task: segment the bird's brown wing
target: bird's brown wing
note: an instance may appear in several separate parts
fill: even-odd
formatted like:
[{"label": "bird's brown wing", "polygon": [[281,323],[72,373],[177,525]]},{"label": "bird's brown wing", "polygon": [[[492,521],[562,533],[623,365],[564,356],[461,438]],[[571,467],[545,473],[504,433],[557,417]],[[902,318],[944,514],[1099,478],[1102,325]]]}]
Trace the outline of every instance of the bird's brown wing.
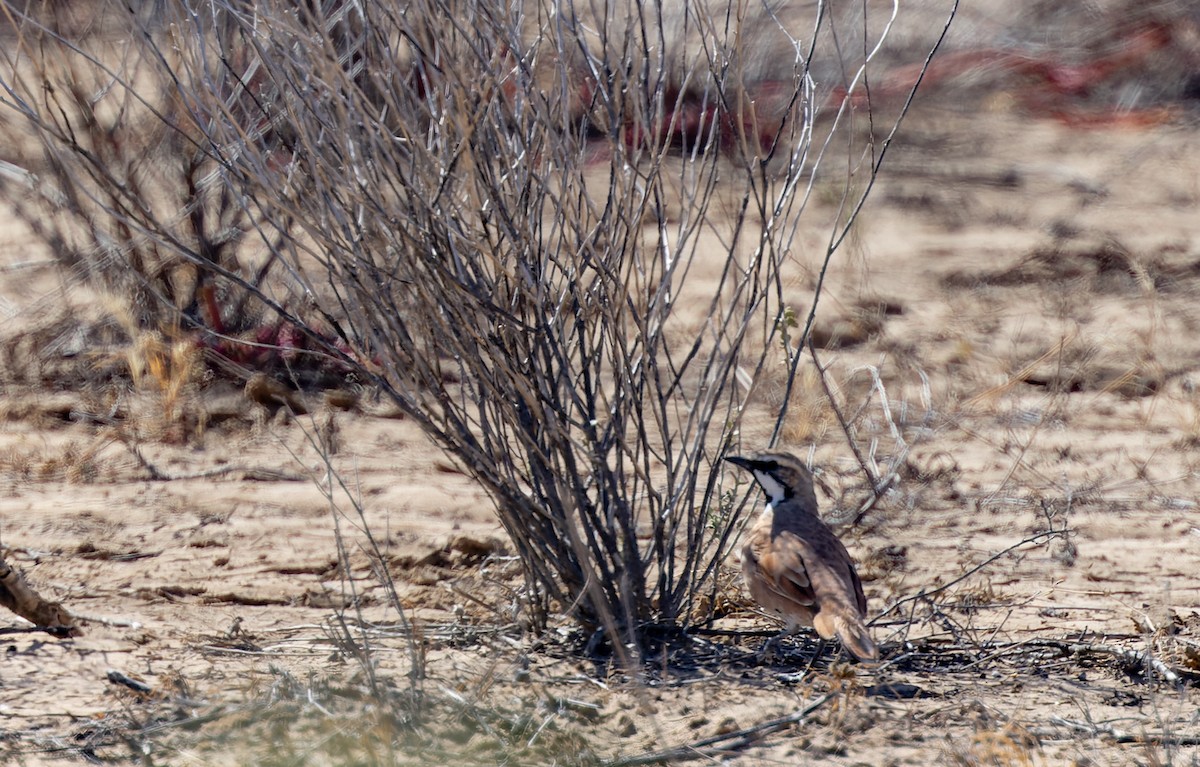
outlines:
[{"label": "bird's brown wing", "polygon": [[774,594],[806,607],[818,607],[832,600],[857,610],[860,615],[866,615],[867,603],[860,579],[845,548],[833,538],[826,540],[818,536],[815,543],[789,530],[779,531],[773,537],[764,531],[748,540],[747,551],[753,556],[765,584]]},{"label": "bird's brown wing", "polygon": [[784,532],[772,537],[767,529],[755,530],[747,542],[744,555],[751,558],[761,577],[761,581],[773,594],[805,607],[814,606],[816,599],[805,562],[814,556],[810,546],[804,540],[789,532]]}]

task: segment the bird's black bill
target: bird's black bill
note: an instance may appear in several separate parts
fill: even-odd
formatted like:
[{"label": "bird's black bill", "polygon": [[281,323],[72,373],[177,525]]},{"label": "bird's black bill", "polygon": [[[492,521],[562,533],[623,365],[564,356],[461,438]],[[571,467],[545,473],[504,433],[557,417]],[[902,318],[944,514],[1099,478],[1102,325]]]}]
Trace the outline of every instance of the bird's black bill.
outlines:
[{"label": "bird's black bill", "polygon": [[752,470],[754,461],[752,459],[741,456],[726,456],[724,460],[735,465],[748,470]]}]

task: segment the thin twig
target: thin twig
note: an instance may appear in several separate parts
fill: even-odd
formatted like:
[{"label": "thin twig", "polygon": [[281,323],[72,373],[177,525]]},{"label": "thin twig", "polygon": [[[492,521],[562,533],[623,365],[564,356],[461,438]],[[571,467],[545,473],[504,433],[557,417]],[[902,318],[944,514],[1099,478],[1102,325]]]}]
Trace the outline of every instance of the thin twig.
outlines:
[{"label": "thin twig", "polygon": [[850,426],[837,402],[826,376],[826,368],[822,366],[818,358],[815,346],[810,335],[808,339],[808,346],[818,374],[818,378],[849,446],[863,472],[867,477],[872,490],[872,495],[862,503],[850,522],[851,526],[857,526],[878,503],[891,488],[899,477],[898,472],[894,470],[890,471],[887,476],[881,479],[873,470],[860,449],[851,432]]},{"label": "thin twig", "polygon": [[918,594],[900,599],[888,607],[871,621],[871,624],[892,612],[902,605],[931,597],[956,585],[973,576],[997,560],[1026,545],[1066,534],[1066,530],[1049,530],[1033,534],[989,557],[978,565],[970,569],[960,576],[938,587],[928,590],[923,589]]},{"label": "thin twig", "polygon": [[808,346],[821,384],[830,406],[834,413],[850,448],[867,478],[877,498],[880,494],[880,479],[868,464],[851,432],[850,426],[845,417],[828,382],[825,368],[820,364],[815,345],[810,334],[808,338]]},{"label": "thin twig", "polygon": [[121,439],[122,443],[126,446],[138,462],[147,472],[151,481],[164,482],[203,479],[231,474],[242,473],[246,480],[292,482],[306,481],[307,477],[279,470],[232,465],[219,467],[207,470],[182,474],[171,474],[163,471],[146,459],[140,448],[128,439]]},{"label": "thin twig", "polygon": [[1046,639],[1037,639],[1025,643],[1031,646],[1039,646],[1052,647],[1068,653],[1080,655],[1087,654],[1098,654],[1110,656],[1120,661],[1128,667],[1146,670],[1151,669],[1167,682],[1173,684],[1178,684],[1181,680],[1180,674],[1168,666],[1162,661],[1152,656],[1148,650],[1139,650],[1104,644],[1095,644],[1075,643]]},{"label": "thin twig", "polygon": [[[1122,731],[1111,725],[1088,722],[1080,722],[1054,716],[1049,719],[1054,725],[1094,737],[1104,737],[1117,743],[1130,744],[1148,744],[1168,746],[1193,746],[1200,745],[1200,735],[1174,735],[1164,732],[1147,732],[1138,734]],[[1041,738],[1055,736],[1058,732],[1049,728],[1038,728],[1030,731],[1034,736]]]}]

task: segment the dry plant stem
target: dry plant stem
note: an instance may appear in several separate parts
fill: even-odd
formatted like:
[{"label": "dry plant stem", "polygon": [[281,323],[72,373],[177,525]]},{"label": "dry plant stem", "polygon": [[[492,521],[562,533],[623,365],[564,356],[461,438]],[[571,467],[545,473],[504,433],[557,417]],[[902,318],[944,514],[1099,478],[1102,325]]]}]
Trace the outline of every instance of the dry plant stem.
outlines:
[{"label": "dry plant stem", "polygon": [[1031,646],[1053,647],[1067,653],[1078,655],[1095,654],[1113,657],[1129,668],[1138,668],[1156,675],[1163,680],[1173,685],[1179,684],[1183,681],[1182,673],[1195,677],[1195,672],[1177,671],[1152,655],[1149,650],[1139,650],[1104,644],[1093,644],[1044,639],[1036,639],[1023,644]]},{"label": "dry plant stem", "polygon": [[[322,460],[323,475],[313,477],[314,483],[326,497],[334,530],[343,587],[349,591],[350,602],[357,615],[357,621],[353,626],[347,620],[343,609],[337,610],[331,622],[330,634],[348,654],[355,658],[366,675],[373,693],[378,696],[385,694],[376,675],[375,664],[371,656],[372,638],[366,628],[369,624],[362,612],[362,604],[351,568],[349,551],[342,529],[343,512],[336,501],[339,492],[348,500],[355,512],[358,522],[356,526],[363,535],[379,580],[383,585],[398,619],[408,646],[410,665],[408,676],[411,690],[416,694],[425,675],[425,657],[414,627],[404,609],[381,547],[367,520],[361,496],[348,485],[341,473],[334,468],[330,445],[321,437],[325,433],[311,414],[303,434]],[[299,464],[301,458],[292,454]]]},{"label": "dry plant stem", "polygon": [[923,589],[917,594],[899,599],[886,608],[868,623],[873,624],[902,606],[909,603],[917,603],[944,591],[972,577],[996,561],[1027,545],[1041,542],[1057,537],[1064,537],[1068,532],[1064,530],[1050,530],[1033,534],[989,557],[979,564],[971,568],[958,577],[934,589]]},{"label": "dry plant stem", "polygon": [[32,623],[36,629],[61,637],[78,636],[81,632],[72,616],[61,604],[45,599],[28,585],[21,573],[0,557],[0,605]]},{"label": "dry plant stem", "polygon": [[129,450],[138,462],[148,472],[150,481],[165,482],[204,479],[241,473],[247,479],[266,481],[294,482],[305,481],[308,477],[275,469],[240,466],[224,466],[202,471],[183,474],[168,474],[159,469],[145,457],[140,448],[134,441],[126,436],[122,436],[121,441]]},{"label": "dry plant stem", "polygon": [[[863,208],[883,166],[883,162],[904,118],[910,111],[913,101],[934,57],[944,42],[959,8],[960,0],[954,0],[938,38],[931,47],[906,97],[905,101],[889,131],[878,145],[878,155],[872,158],[864,190],[853,203],[843,226],[833,229],[817,279],[813,300],[805,321],[802,339],[809,339],[814,322],[817,308],[832,258],[850,233]],[[787,401],[794,386],[802,355],[798,350],[790,362],[783,400]],[[853,77],[856,84],[861,77],[867,97],[867,115],[872,127],[871,133],[874,138],[874,114],[871,108],[866,64]],[[785,420],[786,411],[779,413],[768,446],[775,446],[781,434]],[[837,211],[840,218],[851,195],[851,188],[848,182]],[[848,99],[839,106],[839,115],[850,106]],[[821,146],[818,155],[824,154],[828,146]],[[893,4],[893,22],[898,5]],[[876,149],[873,142],[868,145],[871,150]],[[873,52],[865,57],[868,62],[872,57]],[[853,173],[848,176],[847,181],[854,177]],[[877,45],[882,45],[882,37]]]},{"label": "dry plant stem", "polygon": [[142,628],[142,622],[134,619],[123,619],[106,617],[74,612],[72,615],[77,619],[86,623],[92,623],[109,627],[126,628]]},{"label": "dry plant stem", "polygon": [[792,714],[765,721],[736,731],[699,740],[689,744],[633,757],[615,760],[607,763],[607,767],[635,767],[642,765],[687,761],[698,759],[709,759],[747,748],[762,738],[803,722],[817,710],[836,697],[837,693],[826,693]]},{"label": "dry plant stem", "polygon": [[[213,278],[238,271],[234,254],[245,235],[254,228],[227,189],[201,188],[196,175],[205,155],[199,144],[179,130],[167,128],[166,144],[188,159],[180,163],[157,163],[158,151],[145,151],[146,143],[162,137],[154,130],[138,136],[147,126],[135,116],[144,108],[166,126],[173,125],[169,114],[154,107],[163,94],[135,89],[120,70],[109,67],[84,47],[56,33],[53,17],[44,24],[29,15],[14,19],[14,6],[3,5],[10,22],[24,31],[25,41],[11,57],[13,79],[3,82],[9,107],[25,117],[46,143],[57,148],[44,156],[49,167],[40,178],[29,174],[38,194],[17,196],[16,212],[40,238],[53,245],[56,257],[73,280],[83,280],[129,299],[129,308],[145,329],[175,326],[183,315],[196,319],[192,310]],[[88,88],[94,84],[120,103],[117,113],[129,119],[111,124]],[[188,257],[171,252],[178,249],[194,257],[194,280],[176,280]],[[182,216],[175,207],[155,205],[181,194],[188,199]],[[44,86],[47,98],[28,100],[25,90]],[[55,215],[47,218],[39,200],[48,201]],[[33,65],[32,73],[22,60],[25,54]],[[40,38],[51,45],[40,47],[34,42]],[[135,45],[132,61],[142,52]]]},{"label": "dry plant stem", "polygon": [[816,348],[810,337],[808,341],[808,346],[823,389],[850,448],[854,454],[872,489],[872,496],[865,501],[851,521],[852,526],[859,524],[862,520],[895,482],[899,475],[894,471],[890,472],[886,479],[881,480],[871,468],[862,453],[846,419],[827,380],[826,368],[822,366],[818,358]]},{"label": "dry plant stem", "polygon": [[[1111,725],[1087,722],[1079,722],[1055,716],[1048,719],[1052,724],[1072,731],[1122,744],[1151,744],[1161,746],[1200,746],[1200,736],[1172,735],[1168,733],[1156,733],[1150,732],[1132,733],[1121,730]],[[1040,738],[1053,738],[1062,734],[1053,728],[1034,728],[1030,732]]]},{"label": "dry plant stem", "polygon": [[[1187,684],[1200,682],[1200,673],[1185,667],[1172,667],[1152,656],[1150,652],[1106,643],[1091,643],[1084,640],[1031,639],[1014,642],[997,642],[991,639],[980,642],[968,642],[962,633],[956,632],[954,638],[949,640],[918,639],[914,647],[921,655],[935,657],[945,652],[955,657],[954,668],[959,673],[1000,661],[1026,668],[1034,662],[1044,664],[1053,659],[1037,651],[1048,649],[1055,651],[1062,658],[1101,657],[1117,661],[1115,670],[1125,673],[1139,673],[1149,682],[1158,679],[1178,689]],[[966,650],[983,651],[987,654],[963,663],[963,655]],[[890,660],[886,665],[894,665],[906,658],[907,654]],[[1127,639],[1144,639],[1139,635],[1128,635]],[[1105,636],[1108,641],[1121,637]]]},{"label": "dry plant stem", "polygon": [[826,368],[822,366],[818,357],[815,345],[810,337],[807,343],[820,381],[828,402],[836,417],[849,446],[874,491],[880,484],[879,480],[866,461],[836,400],[834,393],[829,385],[826,373]]}]

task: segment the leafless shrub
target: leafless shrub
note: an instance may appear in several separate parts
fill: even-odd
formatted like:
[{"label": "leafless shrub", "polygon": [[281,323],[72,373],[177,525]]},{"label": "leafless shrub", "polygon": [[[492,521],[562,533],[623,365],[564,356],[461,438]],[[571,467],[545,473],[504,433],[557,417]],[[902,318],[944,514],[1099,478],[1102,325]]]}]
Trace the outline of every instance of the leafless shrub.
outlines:
[{"label": "leafless shrub", "polygon": [[[742,521],[742,505],[716,469],[718,457],[743,438],[743,420],[764,370],[783,365],[787,383],[773,420],[778,435],[825,272],[870,189],[905,103],[897,106],[881,134],[864,85],[897,6],[884,6],[882,16],[755,3],[573,6],[558,3],[419,0],[399,5],[336,0],[300,4],[222,0],[195,7],[167,0],[126,16],[124,41],[97,52],[42,18],[5,6],[19,34],[9,53],[13,76],[2,81],[9,114],[45,152],[41,171],[10,174],[50,203],[56,217],[36,230],[73,272],[137,302],[146,324],[200,327],[215,353],[263,345],[289,348],[283,359],[294,371],[313,358],[377,385],[487,489],[524,565],[536,624],[557,608],[606,633],[615,648],[639,647],[642,627],[695,621]],[[789,309],[782,270],[794,253],[798,225],[816,180],[843,188],[807,311]],[[22,215],[36,223],[39,208],[26,201]],[[847,159],[831,172],[824,167],[843,150]]]},{"label": "leafless shrub", "polygon": [[[199,134],[181,129],[180,104],[169,91],[170,83],[163,77],[136,78],[157,64],[177,68],[180,64],[169,47],[117,43],[109,37],[75,29],[62,6],[52,3],[41,6],[36,20],[5,4],[5,16],[19,29],[17,42],[4,50],[11,73],[5,80],[6,136],[12,148],[28,158],[30,168],[7,167],[8,198],[64,269],[96,288],[118,295],[137,311],[140,326],[158,328],[198,317],[217,303],[211,299],[201,306],[217,272],[237,269],[236,248],[252,230],[246,210],[234,201],[234,189],[202,184],[208,158]],[[172,56],[172,61],[145,62],[146,56]],[[228,306],[229,296],[216,297]]]}]

